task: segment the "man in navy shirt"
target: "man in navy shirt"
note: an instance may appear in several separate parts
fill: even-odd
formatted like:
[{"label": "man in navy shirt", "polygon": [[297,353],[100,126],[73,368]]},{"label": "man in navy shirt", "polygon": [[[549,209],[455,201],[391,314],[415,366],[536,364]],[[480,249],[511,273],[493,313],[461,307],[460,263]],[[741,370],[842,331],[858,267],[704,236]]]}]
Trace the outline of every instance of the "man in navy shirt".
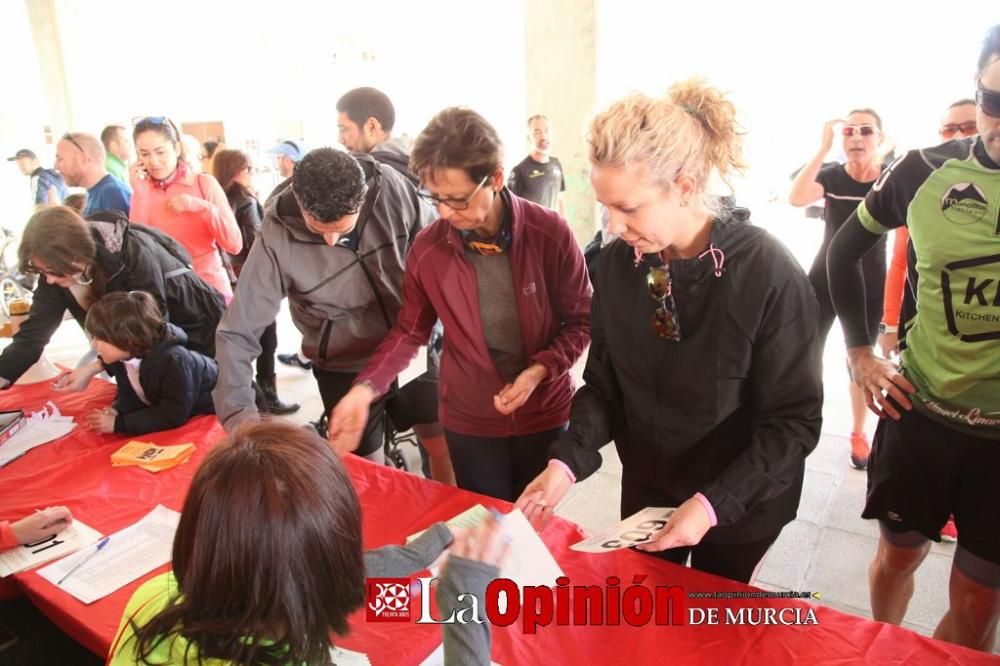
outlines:
[{"label": "man in navy shirt", "polygon": [[21,149],[13,156],[8,158],[7,161],[16,161],[18,167],[22,174],[30,178],[33,201],[37,208],[48,205],[59,205],[68,193],[65,183],[59,173],[51,169],[42,168],[35,153],[28,149]]},{"label": "man in navy shirt", "polygon": [[130,211],[131,191],[127,185],[110,175],[105,166],[106,156],[104,146],[95,136],[85,133],[66,133],[58,143],[56,149],[56,167],[64,176],[69,185],[87,188],[87,201],[83,212],[85,217],[98,211],[107,210],[118,210],[128,216]]}]

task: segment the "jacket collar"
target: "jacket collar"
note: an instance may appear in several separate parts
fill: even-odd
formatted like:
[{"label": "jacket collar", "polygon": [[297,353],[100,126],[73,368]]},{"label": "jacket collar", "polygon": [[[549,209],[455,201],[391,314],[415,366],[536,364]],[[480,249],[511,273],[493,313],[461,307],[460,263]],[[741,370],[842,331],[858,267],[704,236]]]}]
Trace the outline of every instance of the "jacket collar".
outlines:
[{"label": "jacket collar", "polygon": [[[511,194],[505,185],[498,193],[505,208],[505,213],[509,219],[511,239],[507,252],[511,251],[519,237],[523,222],[524,203],[522,199]],[[446,221],[439,218],[440,223],[446,224],[448,229],[446,238],[449,244],[457,254],[463,254],[465,244],[459,231]]]}]

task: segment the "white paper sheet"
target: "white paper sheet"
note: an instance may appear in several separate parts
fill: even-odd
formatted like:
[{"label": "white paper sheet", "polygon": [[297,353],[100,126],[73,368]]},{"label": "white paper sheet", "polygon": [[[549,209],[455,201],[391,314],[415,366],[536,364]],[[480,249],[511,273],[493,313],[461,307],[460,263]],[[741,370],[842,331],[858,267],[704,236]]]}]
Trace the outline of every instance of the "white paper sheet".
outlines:
[{"label": "white paper sheet", "polygon": [[345,648],[335,646],[330,648],[330,656],[336,666],[371,666],[371,662],[366,654],[345,649]]},{"label": "white paper sheet", "polygon": [[630,547],[647,542],[659,531],[664,527],[676,508],[667,508],[647,507],[620,522],[610,529],[581,541],[571,546],[571,550],[590,553],[603,553]]},{"label": "white paper sheet", "polygon": [[75,519],[72,524],[64,530],[41,541],[19,547],[0,553],[0,578],[27,570],[71,553],[97,542],[104,535]]},{"label": "white paper sheet", "polygon": [[[107,545],[94,557],[71,575],[59,587],[87,605],[102,598],[160,566],[170,561],[172,545],[180,514],[163,506],[159,505],[138,522],[110,536]],[[93,548],[85,548],[39,571],[39,575],[55,584],[79,562],[93,553]]]},{"label": "white paper sheet", "polygon": [[516,508],[503,518],[502,532],[510,541],[509,555],[501,570],[501,576],[515,581],[520,588],[531,585],[555,586],[557,577],[565,575],[544,543],[521,511]]},{"label": "white paper sheet", "polygon": [[57,406],[50,401],[43,409],[33,413],[27,417],[27,423],[0,447],[0,468],[22,456],[30,450],[58,439],[72,431],[75,425],[72,417],[62,416]]}]

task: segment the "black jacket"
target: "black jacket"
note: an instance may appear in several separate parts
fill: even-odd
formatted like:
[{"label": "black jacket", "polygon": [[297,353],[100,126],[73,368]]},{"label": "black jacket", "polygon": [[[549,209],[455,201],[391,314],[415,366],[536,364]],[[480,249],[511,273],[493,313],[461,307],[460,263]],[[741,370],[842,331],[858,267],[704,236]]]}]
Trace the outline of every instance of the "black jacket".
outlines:
[{"label": "black jacket", "polygon": [[114,407],[118,412],[113,430],[117,433],[137,435],[180,427],[194,415],[213,414],[214,410],[211,394],[218,376],[218,367],[213,359],[184,347],[189,338],[182,330],[168,323],[165,337],[155,345],[149,355],[143,358],[139,368],[139,383],[150,405],[141,401],[130,383],[124,362],[119,362],[104,366],[116,380],[118,387]]},{"label": "black jacket", "polygon": [[[168,319],[186,332],[192,349],[214,357],[215,330],[225,308],[224,297],[191,271],[191,257],[177,242],[162,232],[144,225],[132,224],[118,211],[102,211],[87,218],[97,247],[96,262],[108,277],[104,293],[139,290],[151,293]],[[43,278],[35,291],[29,315],[16,336],[0,357],[0,376],[13,383],[37,361],[68,310],[82,327],[86,314],[69,289],[48,284]]]},{"label": "black jacket", "polygon": [[238,277],[241,269],[260,230],[263,217],[263,208],[257,199],[240,186],[233,186],[227,194],[227,199],[233,211],[243,239],[243,244],[240,253],[235,255],[228,255],[231,265],[236,277]]},{"label": "black jacket", "polygon": [[795,517],[804,473],[804,460],[817,444],[820,433],[822,400],[821,346],[817,330],[818,305],[804,272],[786,248],[761,229],[749,225],[747,209],[736,208],[714,224],[711,241],[724,255],[721,276],[717,277],[711,256],[669,262],[682,339],[675,342],[658,338],[651,321],[659,304],[651,295],[645,281],[650,265],[658,263],[658,255],[648,255],[636,266],[634,250],[618,239],[599,254],[591,321],[592,342],[584,376],[586,384],[575,395],[569,430],[553,444],[550,454],[568,464],[579,480],[594,472],[602,464],[598,449],[613,438],[623,464],[622,515],[627,515],[647,506],[677,506],[699,491],[710,500],[719,523],[706,534],[706,542],[743,543],[770,536]]}]

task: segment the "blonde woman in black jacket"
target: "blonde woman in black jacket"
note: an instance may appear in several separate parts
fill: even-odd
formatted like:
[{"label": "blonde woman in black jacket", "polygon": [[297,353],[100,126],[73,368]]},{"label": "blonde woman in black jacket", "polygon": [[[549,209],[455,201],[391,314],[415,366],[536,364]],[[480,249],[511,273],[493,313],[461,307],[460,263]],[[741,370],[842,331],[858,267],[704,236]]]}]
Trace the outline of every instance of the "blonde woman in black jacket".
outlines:
[{"label": "blonde woman in black jacket", "polygon": [[616,102],[594,119],[589,132],[592,183],[598,199],[609,211],[609,231],[620,238],[600,251],[592,310],[592,341],[584,377],[586,385],[575,394],[569,430],[551,446],[549,467],[527,487],[517,503],[530,517],[544,516],[555,507],[572,483],[591,474],[601,466],[600,447],[614,439],[623,465],[621,511],[623,518],[645,507],[678,507],[665,527],[639,548],[660,557],[716,574],[746,583],[783,526],[795,518],[804,475],[804,459],[817,444],[822,419],[821,350],[817,329],[817,303],[805,274],[786,248],[764,231],[748,224],[749,211],[728,205],[705,190],[714,171],[724,178],[742,167],[734,106],[718,91],[697,80],[676,84],[663,100],[635,94]]}]

